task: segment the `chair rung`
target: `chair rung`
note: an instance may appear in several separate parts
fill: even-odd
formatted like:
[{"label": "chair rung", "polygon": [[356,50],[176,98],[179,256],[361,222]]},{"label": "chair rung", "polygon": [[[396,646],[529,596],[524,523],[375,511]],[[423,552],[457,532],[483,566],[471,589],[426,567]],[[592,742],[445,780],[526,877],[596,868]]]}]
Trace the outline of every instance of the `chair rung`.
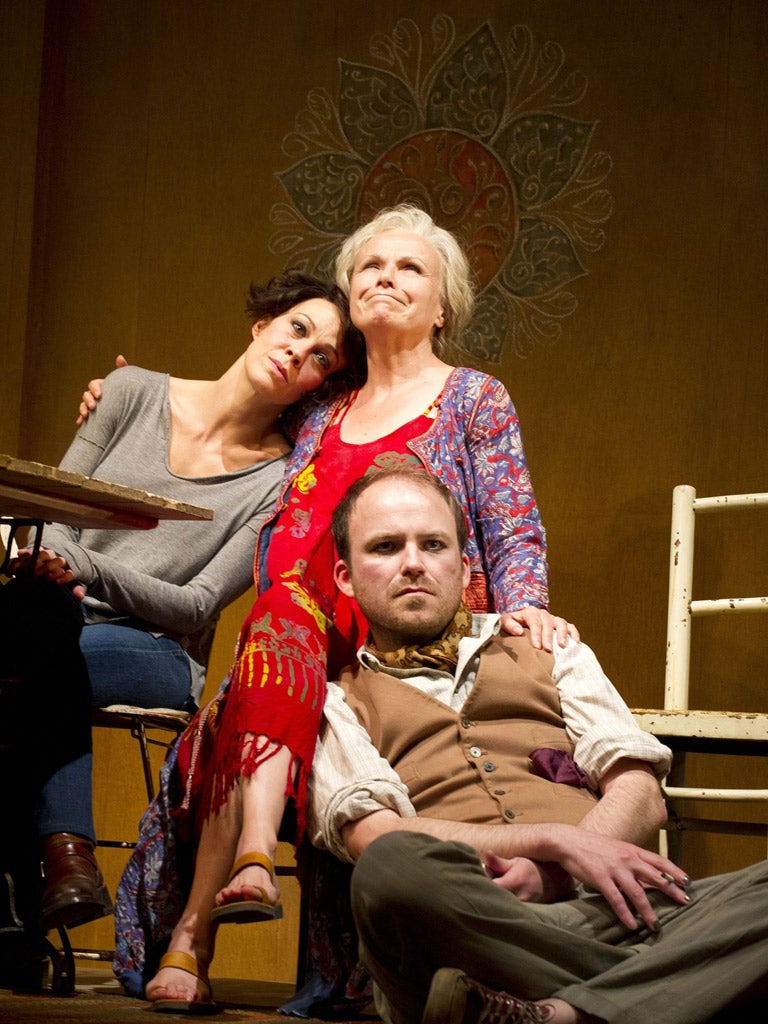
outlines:
[{"label": "chair rung", "polygon": [[72,954],[75,959],[104,962],[111,962],[114,958],[114,950],[102,950],[76,949],[72,948]]},{"label": "chair rung", "polygon": [[768,801],[768,789],[721,789],[694,787],[663,786],[664,792],[668,797],[676,799],[694,799],[755,802]]},{"label": "chair rung", "polygon": [[752,597],[750,598],[730,598],[699,600],[692,600],[689,606],[691,616],[699,616],[724,613],[768,612],[768,597]]},{"label": "chair rung", "polygon": [[745,747],[750,743],[768,742],[768,714],[761,712],[729,712],[688,709],[661,708],[657,709],[633,708],[631,712],[642,729],[660,737],[685,737],[742,742]]},{"label": "chair rung", "polygon": [[720,819],[692,818],[683,816],[670,821],[662,828],[667,835],[686,831],[741,835],[755,837],[765,837],[768,833],[768,823],[718,820]]}]

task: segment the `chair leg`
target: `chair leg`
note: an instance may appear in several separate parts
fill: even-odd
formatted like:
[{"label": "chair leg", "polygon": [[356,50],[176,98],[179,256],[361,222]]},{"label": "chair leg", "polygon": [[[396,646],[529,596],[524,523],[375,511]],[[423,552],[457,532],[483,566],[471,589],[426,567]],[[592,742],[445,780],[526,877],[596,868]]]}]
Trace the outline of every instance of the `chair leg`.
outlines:
[{"label": "chair leg", "polygon": [[151,803],[155,795],[151,761],[146,733],[145,725],[143,721],[138,721],[135,725],[135,734],[140,746],[141,756],[148,802]]},{"label": "chair leg", "polygon": [[299,918],[298,949],[297,958],[297,988],[301,988],[304,984],[306,980],[306,970],[308,943],[309,927],[308,916],[308,901],[302,893],[300,897]]},{"label": "chair leg", "polygon": [[52,967],[52,981],[51,986],[53,994],[57,996],[73,996],[75,992],[75,971],[74,954],[66,928],[60,927],[58,931],[62,947],[61,949],[57,949],[50,943],[50,956]]},{"label": "chair leg", "polygon": [[[678,865],[682,864],[683,854],[683,830],[678,823],[674,810],[670,810],[670,827],[663,831],[664,839],[664,849],[660,840],[660,852]],[[682,750],[675,750],[669,774],[665,780],[668,785],[683,787],[685,782],[686,758],[686,752]]]}]

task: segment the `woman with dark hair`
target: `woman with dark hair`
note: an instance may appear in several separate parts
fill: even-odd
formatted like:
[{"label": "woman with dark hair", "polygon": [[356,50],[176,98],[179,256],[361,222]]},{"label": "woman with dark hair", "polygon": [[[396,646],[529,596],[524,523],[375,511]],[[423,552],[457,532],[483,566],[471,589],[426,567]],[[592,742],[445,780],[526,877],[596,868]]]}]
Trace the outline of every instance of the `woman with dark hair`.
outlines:
[{"label": "woman with dark hair", "polygon": [[[29,787],[44,873],[39,922],[43,929],[77,925],[111,912],[111,903],[94,856],[95,837],[91,801],[90,708],[118,704],[195,710],[201,696],[214,631],[221,610],[249,588],[256,535],[277,494],[290,445],[277,424],[281,414],[316,388],[331,394],[334,383],[354,362],[355,331],[349,327],[347,299],[337,286],[292,270],[262,286],[251,285],[246,307],[252,324],[248,346],[218,380],[187,380],[128,366],[105,380],[102,401],[77,433],[60,468],[214,509],[214,521],[179,524],[165,521],[152,531],[80,530],[49,524],[35,565],[27,548],[9,564],[16,578],[0,589],[3,607],[13,608],[13,622],[20,624],[0,645],[2,675],[19,678],[18,745],[31,767],[24,780]],[[47,623],[42,635],[52,636],[51,616],[57,623],[56,645],[22,645],[23,623]],[[64,661],[62,630],[71,641]]]}]

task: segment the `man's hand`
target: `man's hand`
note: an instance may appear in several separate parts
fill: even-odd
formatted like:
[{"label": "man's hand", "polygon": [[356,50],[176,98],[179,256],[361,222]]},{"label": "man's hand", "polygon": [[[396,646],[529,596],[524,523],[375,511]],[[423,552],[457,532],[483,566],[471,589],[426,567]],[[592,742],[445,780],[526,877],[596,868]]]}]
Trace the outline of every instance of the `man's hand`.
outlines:
[{"label": "man's hand", "polygon": [[76,582],[74,574],[64,558],[51,549],[41,547],[34,567],[31,566],[32,550],[28,548],[20,550],[17,556],[9,562],[9,572],[13,575],[17,575],[22,572],[31,570],[35,576],[44,578],[61,585],[70,586],[74,595],[81,600],[85,595],[85,588]]},{"label": "man's hand", "polygon": [[[352,859],[357,859],[366,847],[380,835],[396,830],[419,832],[447,841],[463,842],[475,848],[488,865],[486,850],[493,849],[510,861],[525,857],[538,865],[539,881],[534,880],[526,865],[509,865],[512,872],[506,889],[518,885],[534,895],[539,885],[542,897],[549,883],[559,886],[564,880],[548,866],[554,863],[574,879],[602,894],[621,922],[630,930],[638,929],[638,916],[652,931],[658,928],[658,920],[646,894],[647,889],[658,889],[674,902],[685,905],[689,900],[684,890],[689,881],[684,872],[667,858],[629,843],[574,825],[547,823],[514,826],[475,824],[422,817],[401,817],[394,811],[381,809],[343,825],[342,836]],[[541,875],[542,868],[548,877]]]},{"label": "man's hand", "polygon": [[554,861],[540,862],[523,857],[503,858],[489,851],[482,857],[486,871],[497,884],[514,893],[521,901],[539,903],[554,903],[573,892],[575,879],[602,893],[618,917],[627,928],[634,930],[638,925],[636,915],[653,931],[658,927],[658,920],[647,896],[647,888],[657,888],[674,901],[683,904],[689,901],[684,891],[688,881],[687,876],[667,859],[636,846],[578,828],[574,834],[567,835],[558,855],[559,863]]},{"label": "man's hand", "polygon": [[522,856],[510,859],[500,857],[492,851],[487,851],[483,857],[486,872],[495,883],[513,893],[523,902],[546,903],[554,903],[572,894],[575,888],[573,878],[557,863],[538,863]]},{"label": "man's hand", "polygon": [[501,618],[501,625],[505,632],[514,636],[522,636],[526,627],[530,633],[530,642],[535,649],[543,649],[551,653],[555,636],[560,647],[564,647],[569,636],[577,643],[581,638],[576,626],[561,617],[554,616],[547,610],[531,606],[526,606],[512,612],[502,613]]},{"label": "man's hand", "polygon": [[[101,385],[103,381],[103,378],[92,379],[88,384],[87,389],[83,394],[79,409],[79,415],[76,421],[77,426],[82,425],[88,418],[90,412],[94,410],[102,395]],[[115,361],[115,366],[117,369],[129,365],[124,356],[118,354]]]},{"label": "man's hand", "polygon": [[637,846],[575,827],[559,846],[556,858],[559,864],[578,881],[602,893],[617,916],[628,929],[637,929],[636,914],[654,932],[658,927],[658,919],[648,899],[646,889],[658,889],[674,902],[682,904],[690,901],[684,890],[690,881],[683,871],[665,857]]}]

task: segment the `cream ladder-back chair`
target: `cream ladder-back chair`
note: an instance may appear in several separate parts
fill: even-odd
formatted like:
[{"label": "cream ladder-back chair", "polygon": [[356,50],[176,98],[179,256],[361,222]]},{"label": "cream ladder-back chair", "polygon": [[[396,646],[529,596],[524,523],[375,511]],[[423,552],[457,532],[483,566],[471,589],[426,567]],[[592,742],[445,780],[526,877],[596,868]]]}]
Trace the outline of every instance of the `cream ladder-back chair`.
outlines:
[{"label": "cream ladder-back chair", "polygon": [[664,710],[636,709],[635,718],[643,729],[657,736],[674,750],[674,762],[664,787],[673,815],[661,841],[662,853],[668,848],[673,859],[680,856],[680,831],[687,829],[768,836],[768,825],[757,822],[727,822],[677,816],[675,806],[679,799],[768,803],[768,789],[728,789],[685,786],[685,756],[687,752],[752,755],[768,755],[768,712],[750,713],[691,709],[689,702],[690,649],[692,619],[700,616],[768,611],[768,597],[725,598],[710,600],[692,600],[695,521],[696,515],[768,506],[768,493],[727,495],[697,498],[693,486],[680,485],[674,488],[671,536]]}]

